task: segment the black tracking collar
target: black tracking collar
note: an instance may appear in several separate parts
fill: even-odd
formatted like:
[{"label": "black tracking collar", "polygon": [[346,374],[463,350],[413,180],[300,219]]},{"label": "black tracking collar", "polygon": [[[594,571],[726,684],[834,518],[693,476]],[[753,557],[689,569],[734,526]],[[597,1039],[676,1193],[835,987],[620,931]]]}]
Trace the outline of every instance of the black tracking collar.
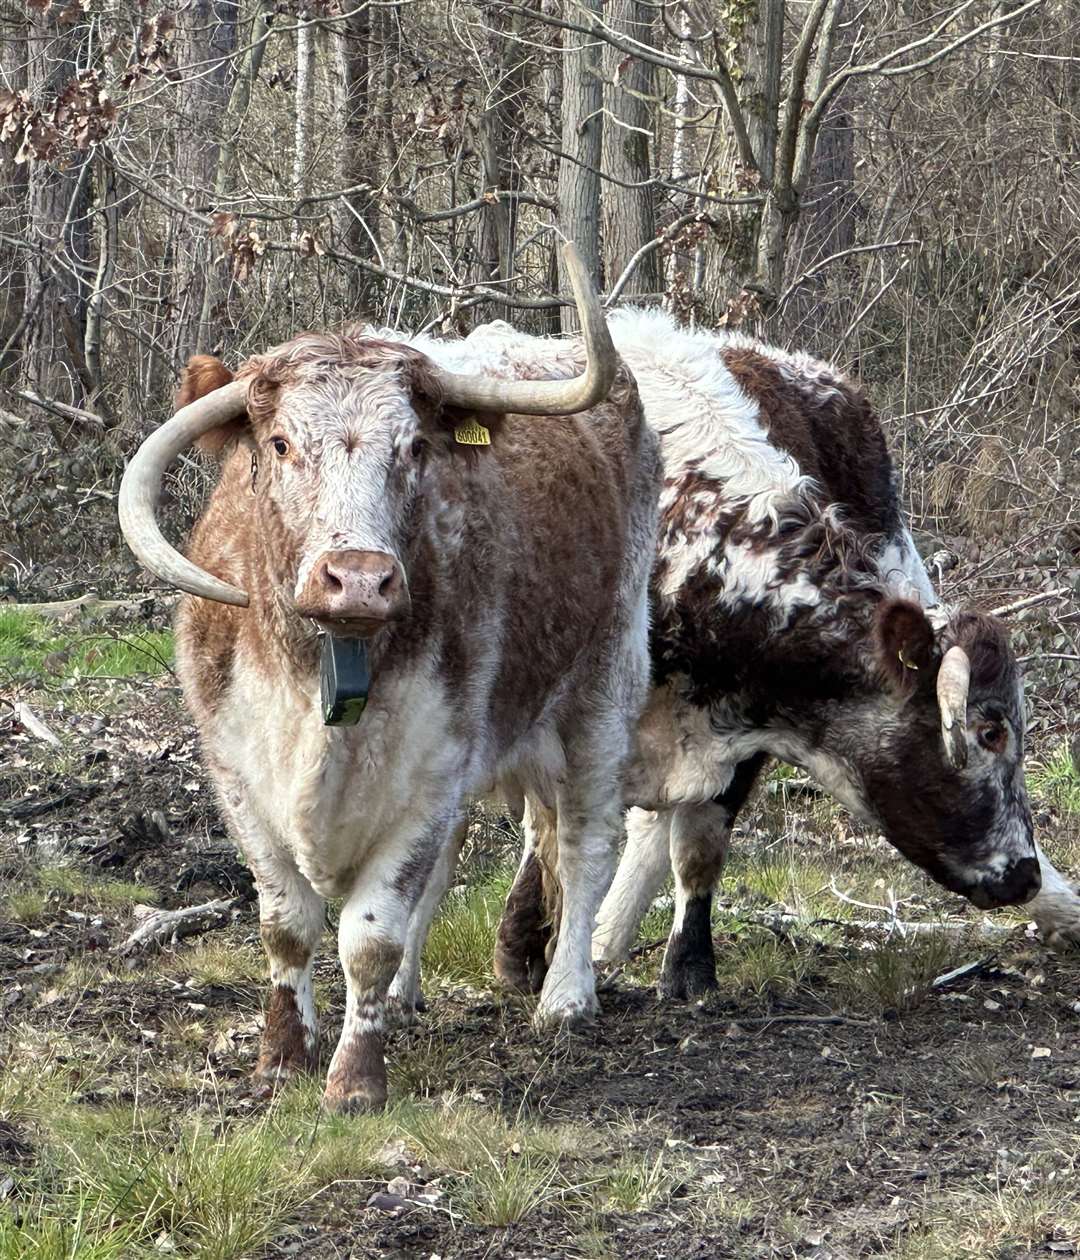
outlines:
[{"label": "black tracking collar", "polygon": [[370,686],[370,672],[366,640],[344,639],[321,633],[320,682],[323,722],[329,726],[348,726],[357,724],[365,709]]}]

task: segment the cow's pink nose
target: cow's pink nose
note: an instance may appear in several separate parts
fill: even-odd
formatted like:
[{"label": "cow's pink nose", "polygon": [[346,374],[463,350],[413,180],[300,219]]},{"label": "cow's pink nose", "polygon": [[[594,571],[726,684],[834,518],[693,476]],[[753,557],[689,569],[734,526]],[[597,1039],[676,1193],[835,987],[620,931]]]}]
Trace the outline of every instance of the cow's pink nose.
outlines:
[{"label": "cow's pink nose", "polygon": [[297,600],[298,611],[339,634],[360,636],[373,633],[386,623],[404,616],[409,611],[410,601],[404,574],[399,563],[387,553],[350,550],[326,552],[317,559]]}]

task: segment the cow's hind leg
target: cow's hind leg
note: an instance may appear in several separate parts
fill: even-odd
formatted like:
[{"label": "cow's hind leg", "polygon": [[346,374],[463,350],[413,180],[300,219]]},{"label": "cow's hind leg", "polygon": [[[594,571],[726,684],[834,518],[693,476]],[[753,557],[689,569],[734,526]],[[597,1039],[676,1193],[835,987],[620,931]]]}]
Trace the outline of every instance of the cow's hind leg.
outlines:
[{"label": "cow's hind leg", "polygon": [[760,753],[736,766],[728,787],[711,802],[700,805],[681,805],[675,810],[671,828],[670,851],[675,880],[675,915],[657,988],[661,998],[686,998],[698,996],[717,987],[715,954],[711,926],[713,890],[719,878],[727,851],[734,819],[752,789],[766,757]]},{"label": "cow's hind leg", "polygon": [[452,832],[437,859],[423,891],[410,916],[403,957],[388,993],[387,1002],[389,1016],[401,1023],[413,1022],[416,1012],[424,1010],[425,1005],[420,986],[421,959],[432,921],[446,891],[453,880],[467,830],[467,820],[463,820]]},{"label": "cow's hind leg", "polygon": [[[557,860],[557,828],[556,815],[530,796],[526,802],[523,819],[524,844],[521,860],[498,927],[494,959],[495,977],[503,987],[514,992],[533,993],[540,991],[548,970],[547,951],[558,911],[556,906],[546,904],[545,893],[553,894],[553,873]],[[544,877],[544,863],[548,864],[549,878]]]},{"label": "cow's hind leg", "polygon": [[633,808],[626,815],[626,843],[613,881],[600,907],[592,945],[594,961],[611,963],[627,958],[636,938],[640,925],[670,871],[669,841],[671,810],[653,811]]},{"label": "cow's hind leg", "polygon": [[622,827],[621,770],[627,740],[614,717],[605,731],[593,731],[585,741],[580,739],[568,760],[566,780],[557,789],[557,874],[563,898],[557,940],[536,1012],[536,1021],[540,1026],[560,1021],[571,1023],[592,1018],[598,1010],[591,956],[591,940],[596,913],[613,871],[615,850]]}]

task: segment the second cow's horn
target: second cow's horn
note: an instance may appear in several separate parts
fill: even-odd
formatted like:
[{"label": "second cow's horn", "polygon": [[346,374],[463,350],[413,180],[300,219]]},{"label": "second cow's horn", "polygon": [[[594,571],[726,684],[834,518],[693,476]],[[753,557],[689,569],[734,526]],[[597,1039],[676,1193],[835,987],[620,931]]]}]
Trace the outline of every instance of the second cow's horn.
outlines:
[{"label": "second cow's horn", "polygon": [[953,645],[945,654],[939,670],[936,687],[941,719],[941,731],[947,759],[954,768],[961,769],[967,764],[967,706],[970,677],[970,662],[963,648]]}]

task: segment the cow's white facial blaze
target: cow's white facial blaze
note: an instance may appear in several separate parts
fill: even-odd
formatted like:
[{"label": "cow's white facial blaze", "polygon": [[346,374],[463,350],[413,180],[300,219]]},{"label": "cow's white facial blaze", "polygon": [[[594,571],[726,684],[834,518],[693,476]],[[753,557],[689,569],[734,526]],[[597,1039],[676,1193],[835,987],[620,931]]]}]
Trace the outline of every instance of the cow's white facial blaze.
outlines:
[{"label": "cow's white facial blaze", "polygon": [[292,540],[297,563],[293,576],[293,597],[299,601],[321,559],[328,554],[359,553],[389,556],[404,572],[409,530],[426,447],[419,419],[401,382],[391,373],[356,368],[346,372],[313,372],[279,391],[269,434],[261,445],[269,454],[267,493]]}]

